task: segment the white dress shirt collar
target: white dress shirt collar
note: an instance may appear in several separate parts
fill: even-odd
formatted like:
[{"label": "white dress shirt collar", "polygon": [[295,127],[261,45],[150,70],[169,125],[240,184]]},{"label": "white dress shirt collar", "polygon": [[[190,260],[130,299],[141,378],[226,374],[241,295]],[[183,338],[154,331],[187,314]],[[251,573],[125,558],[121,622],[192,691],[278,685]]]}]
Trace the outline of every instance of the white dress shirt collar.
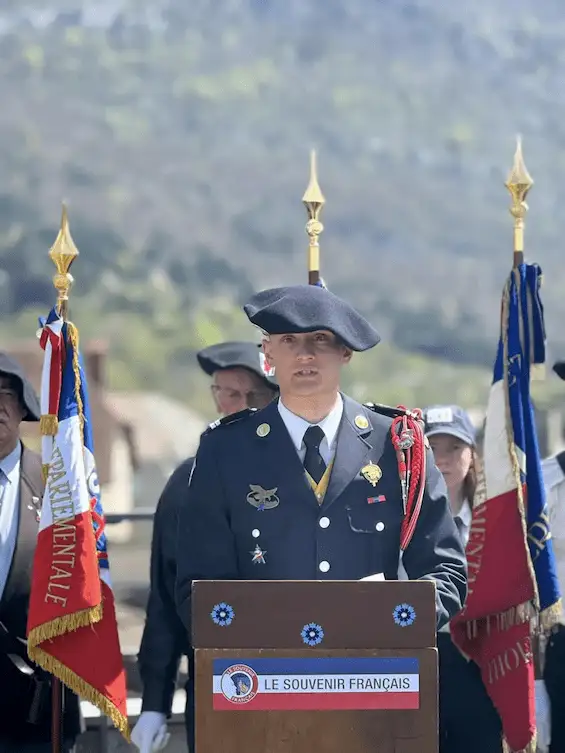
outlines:
[{"label": "white dress shirt collar", "polygon": [[472,520],[472,511],[471,506],[468,500],[464,500],[460,509],[459,513],[453,517],[458,517],[461,521],[465,529],[470,529],[471,524]]},{"label": "white dress shirt collar", "polygon": [[16,448],[7,456],[0,461],[0,597],[2,597],[9,575],[16,545],[19,519],[19,490],[21,446],[19,441]]},{"label": "white dress shirt collar", "polygon": [[[309,427],[313,425],[301,417],[291,412],[279,397],[278,404],[278,410],[294,445],[299,454],[304,450],[303,441],[304,434]],[[343,412],[343,399],[338,392],[336,403],[328,415],[321,421],[316,424],[324,431],[325,439],[323,443],[327,445],[328,452],[333,453],[337,439],[338,432]]]},{"label": "white dress shirt collar", "polygon": [[21,457],[21,445],[19,441],[14,450],[0,461],[0,469],[10,484],[19,482],[19,464]]}]

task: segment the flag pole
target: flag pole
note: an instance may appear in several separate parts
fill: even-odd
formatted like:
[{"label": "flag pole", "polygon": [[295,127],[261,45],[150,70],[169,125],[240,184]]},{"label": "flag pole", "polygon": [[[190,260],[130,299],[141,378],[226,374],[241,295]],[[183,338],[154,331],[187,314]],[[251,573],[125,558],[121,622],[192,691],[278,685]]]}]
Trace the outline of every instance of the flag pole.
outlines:
[{"label": "flag pole", "polygon": [[[69,269],[79,253],[75,245],[69,230],[67,210],[63,202],[60,230],[48,254],[57,271],[53,278],[53,283],[57,293],[57,309],[63,320],[67,322],[69,293],[74,281]],[[63,695],[63,688],[60,679],[52,675],[52,712],[51,725],[52,753],[62,753],[63,747],[63,714],[64,710]],[[57,432],[57,420],[50,416],[41,416],[40,431],[43,436],[55,436]],[[43,466],[44,482],[47,482],[48,466]]]},{"label": "flag pole", "polygon": [[308,221],[305,227],[306,232],[309,238],[308,251],[308,284],[312,285],[316,285],[320,284],[320,258],[319,235],[323,232],[324,228],[323,224],[319,221],[319,216],[322,208],[325,203],[325,199],[320,188],[317,177],[316,152],[312,150],[310,156],[310,180],[302,200],[306,208],[308,216]]},{"label": "flag pole", "polygon": [[525,215],[528,210],[528,206],[525,200],[534,183],[525,165],[522,152],[522,137],[518,136],[513,165],[505,185],[511,195],[512,205],[509,211],[514,219],[514,234],[513,263],[514,269],[524,262],[524,235]]},{"label": "flag pole", "polygon": [[[534,182],[526,167],[523,156],[521,136],[517,136],[517,143],[513,165],[505,185],[511,196],[512,204],[509,211],[514,220],[513,269],[516,270],[518,266],[524,263],[524,236],[525,216],[529,208],[526,202],[526,198]],[[534,676],[536,680],[541,679],[543,675],[542,647],[540,639],[539,623],[537,629],[532,629],[530,635],[532,643],[532,656],[534,667]],[[531,363],[530,370],[531,378],[540,378],[543,373],[543,366]]]}]

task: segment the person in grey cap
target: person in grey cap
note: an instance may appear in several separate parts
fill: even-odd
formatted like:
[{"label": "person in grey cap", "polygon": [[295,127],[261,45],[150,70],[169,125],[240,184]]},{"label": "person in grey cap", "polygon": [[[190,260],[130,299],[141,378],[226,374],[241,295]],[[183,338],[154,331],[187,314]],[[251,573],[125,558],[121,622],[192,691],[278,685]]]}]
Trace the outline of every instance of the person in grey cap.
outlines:
[{"label": "person in grey cap", "polygon": [[[466,660],[452,641],[448,624],[439,629],[437,640],[439,663],[439,753],[471,753],[477,751],[488,753],[502,753],[502,730],[500,718],[484,686],[479,668],[474,662]],[[435,462],[444,477],[447,486],[450,504],[463,545],[467,545],[469,539],[477,478],[476,430],[467,412],[457,405],[435,405],[424,409],[425,432],[434,455]]]},{"label": "person in grey cap", "polygon": [[[372,326],[346,302],[321,287],[304,285],[272,289],[256,294],[243,308],[250,321],[263,332],[263,348],[268,366],[275,369],[281,397],[259,411],[246,410],[213,424],[202,436],[188,490],[187,501],[180,510],[177,543],[176,607],[189,635],[191,623],[191,581],[203,579],[284,580],[359,580],[383,575],[389,580],[397,577],[405,517],[397,456],[391,428],[396,417],[411,418],[404,410],[360,404],[340,392],[342,369],[351,361],[354,351],[367,351],[381,340]],[[424,448],[423,433],[420,444],[427,464],[422,480],[423,500],[413,535],[402,556],[409,578],[432,580],[436,586],[436,620],[439,628],[459,611],[466,595],[467,571],[463,547],[447,502],[446,484],[433,462],[432,452]],[[407,432],[402,438],[407,447],[415,436]]]},{"label": "person in grey cap", "polygon": [[[554,629],[547,646],[545,659],[544,674],[545,685],[550,703],[550,715],[546,713],[546,725],[551,727],[546,736],[551,740],[549,748],[550,753],[562,753],[565,749],[565,605],[560,622]],[[544,460],[542,464],[542,472],[546,496],[546,502],[561,594],[565,594],[565,450]],[[560,379],[565,380],[565,361],[557,361],[552,368]],[[540,712],[537,708],[536,712],[538,725],[541,726]]]},{"label": "person in grey cap", "polygon": [[[190,666],[192,662],[185,630],[177,615],[174,600],[176,527],[179,506],[184,500],[194,458],[188,458],[173,472],[160,497],[155,513],[151,554],[150,589],[145,623],[138,660],[138,664],[143,687],[142,713],[132,733],[132,742],[144,753],[164,747],[168,738],[166,719],[170,715],[180,659],[183,654],[188,655]],[[272,400],[279,391],[275,379],[265,373],[263,354],[255,342],[222,342],[197,352],[197,361],[204,372],[212,378],[211,391],[218,412],[222,417],[249,407],[261,408]],[[187,686],[186,716],[190,719],[193,712],[193,689],[190,676]],[[187,723],[190,747],[192,724]]]},{"label": "person in grey cap", "polygon": [[[31,572],[38,531],[39,514],[44,488],[40,456],[24,446],[20,439],[20,423],[24,421],[37,422],[40,417],[40,407],[35,392],[18,363],[4,352],[0,352],[0,753],[51,753],[51,677],[29,659],[26,646],[27,616],[31,587]],[[63,749],[66,753],[71,750],[81,730],[80,706],[77,696],[64,687]]]}]

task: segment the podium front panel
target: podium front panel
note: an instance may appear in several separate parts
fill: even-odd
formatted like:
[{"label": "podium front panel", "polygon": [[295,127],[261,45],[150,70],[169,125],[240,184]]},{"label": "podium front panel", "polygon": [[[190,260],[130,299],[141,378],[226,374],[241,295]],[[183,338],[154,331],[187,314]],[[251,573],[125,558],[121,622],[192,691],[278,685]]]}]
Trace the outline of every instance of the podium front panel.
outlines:
[{"label": "podium front panel", "polygon": [[192,644],[194,648],[304,648],[302,632],[306,624],[321,626],[324,634],[322,648],[409,648],[427,648],[436,646],[435,583],[431,581],[257,581],[194,581],[192,591]]},{"label": "podium front panel", "polygon": [[213,649],[195,649],[196,727],[196,753],[312,753],[436,753],[438,748],[437,723],[437,652],[435,648],[386,650],[322,650],[317,647],[291,650]]}]

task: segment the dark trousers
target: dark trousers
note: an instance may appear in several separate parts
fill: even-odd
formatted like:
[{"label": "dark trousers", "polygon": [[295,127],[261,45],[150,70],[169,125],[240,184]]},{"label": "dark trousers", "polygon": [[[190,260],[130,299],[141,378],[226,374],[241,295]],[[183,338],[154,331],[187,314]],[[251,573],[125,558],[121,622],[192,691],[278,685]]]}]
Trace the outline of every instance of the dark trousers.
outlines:
[{"label": "dark trousers", "polygon": [[473,662],[467,662],[453,643],[449,633],[438,633],[439,675],[439,753],[502,753],[502,730],[499,716],[488,695],[481,678],[478,666]]},{"label": "dark trousers", "polygon": [[550,753],[565,753],[565,626],[560,626],[558,630],[552,635],[548,643],[545,661],[544,678],[551,705],[551,738]]}]

